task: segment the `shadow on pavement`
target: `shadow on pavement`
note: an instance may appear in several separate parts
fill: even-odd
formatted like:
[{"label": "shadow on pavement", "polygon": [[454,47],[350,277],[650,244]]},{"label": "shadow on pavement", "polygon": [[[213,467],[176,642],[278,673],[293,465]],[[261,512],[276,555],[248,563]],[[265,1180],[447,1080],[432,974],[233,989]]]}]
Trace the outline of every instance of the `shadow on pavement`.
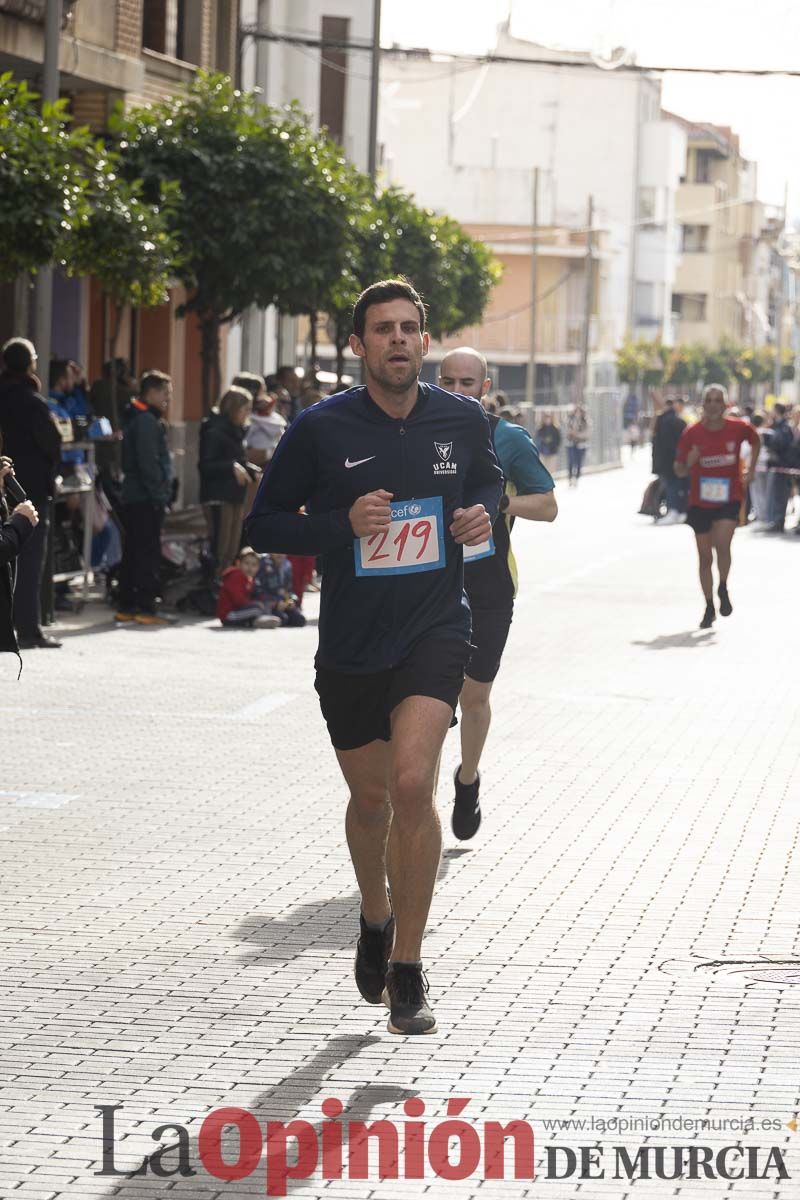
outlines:
[{"label": "shadow on pavement", "polygon": [[[319,1103],[336,1092],[324,1086],[325,1081],[337,1068],[382,1040],[374,1035],[340,1035],[325,1042],[309,1061],[254,1098],[248,1107],[263,1131],[268,1120],[288,1122],[301,1112],[319,1096]],[[219,1194],[225,1187],[224,1182],[206,1173],[200,1161],[196,1136],[190,1140],[188,1155],[191,1166],[197,1173],[189,1178],[175,1174],[166,1179],[160,1179],[149,1173],[138,1177],[115,1177],[109,1180],[109,1190],[102,1194],[110,1196],[164,1197],[166,1192],[192,1198]],[[397,1085],[373,1083],[355,1086],[347,1095],[336,1096],[344,1105],[342,1120],[367,1120],[376,1109],[395,1108],[408,1099],[419,1095],[418,1091]],[[237,1197],[263,1197],[265,1193],[265,1168],[263,1159],[253,1174],[235,1184]],[[230,1127],[221,1139],[223,1158],[232,1163],[238,1160],[239,1134]],[[320,1187],[320,1180],[313,1178],[286,1181],[288,1194],[307,1188]],[[178,1163],[177,1152],[167,1151],[164,1161],[166,1169],[174,1169]],[[117,1114],[117,1137],[125,1130],[124,1109]],[[162,1145],[174,1146],[173,1137],[164,1137]],[[319,1139],[322,1120],[313,1121]]]},{"label": "shadow on pavement", "polygon": [[[322,947],[335,952],[354,948],[358,933],[359,895],[355,888],[348,893],[325,900],[304,902],[277,917],[258,914],[245,918],[231,934],[234,939],[245,944],[247,951],[238,961],[244,965],[257,965],[269,960],[291,961],[310,949]],[[437,880],[441,881],[447,875],[451,862],[473,851],[466,847],[451,847],[443,852]]]},{"label": "shadow on pavement", "polygon": [[635,646],[640,646],[652,650],[662,650],[678,648],[701,648],[714,644],[715,630],[691,630],[683,633],[659,636],[649,641],[637,640],[630,643]]}]

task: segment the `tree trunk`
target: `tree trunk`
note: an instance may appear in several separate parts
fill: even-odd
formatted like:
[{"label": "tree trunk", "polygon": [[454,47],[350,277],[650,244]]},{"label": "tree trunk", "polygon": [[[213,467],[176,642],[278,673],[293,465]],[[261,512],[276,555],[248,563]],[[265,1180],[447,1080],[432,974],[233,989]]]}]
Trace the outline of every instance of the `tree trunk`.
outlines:
[{"label": "tree trunk", "polygon": [[207,415],[220,396],[221,384],[221,373],[219,347],[219,319],[216,313],[207,313],[199,318],[201,329],[202,385],[203,413]]},{"label": "tree trunk", "polygon": [[336,390],[341,392],[343,383],[342,377],[344,373],[344,343],[342,340],[342,334],[337,329],[336,336]]},{"label": "tree trunk", "polygon": [[310,312],[310,365],[312,372],[316,372],[318,366],[317,357],[317,331],[318,313],[315,309]]}]

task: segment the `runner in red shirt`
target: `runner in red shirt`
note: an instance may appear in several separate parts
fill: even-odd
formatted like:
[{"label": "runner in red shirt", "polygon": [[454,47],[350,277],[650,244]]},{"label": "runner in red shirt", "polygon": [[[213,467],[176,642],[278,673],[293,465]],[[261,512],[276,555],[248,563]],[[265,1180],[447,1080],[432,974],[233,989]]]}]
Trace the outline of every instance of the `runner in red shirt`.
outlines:
[{"label": "runner in red shirt", "polygon": [[[716,617],[713,595],[713,554],[715,550],[719,577],[720,616],[728,616],[733,612],[727,586],[731,562],[731,543],[739,518],[747,487],[752,480],[761,445],[757,431],[747,422],[726,416],[727,394],[724,386],[712,384],[705,389],[703,397],[703,415],[698,423],[685,429],[678,444],[674,468],[676,476],[690,478],[689,504],[686,523],[694,530],[698,552],[700,582],[707,605],[699,628],[710,628]],[[753,447],[749,467],[745,478],[740,456],[742,444],[746,441]]]}]

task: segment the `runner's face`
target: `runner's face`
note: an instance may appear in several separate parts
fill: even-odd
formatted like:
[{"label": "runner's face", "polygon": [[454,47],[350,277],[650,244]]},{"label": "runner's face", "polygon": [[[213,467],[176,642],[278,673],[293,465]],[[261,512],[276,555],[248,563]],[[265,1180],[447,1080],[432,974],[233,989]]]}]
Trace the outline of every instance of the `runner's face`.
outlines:
[{"label": "runner's face", "polygon": [[703,406],[704,419],[713,422],[718,422],[724,417],[725,411],[725,402],[718,394],[713,394],[705,399]]},{"label": "runner's face", "polygon": [[481,400],[486,391],[490,381],[484,378],[483,365],[476,355],[463,353],[453,353],[446,356],[441,365],[439,383],[442,388],[451,392]]},{"label": "runner's face", "polygon": [[364,359],[367,375],[389,391],[406,392],[419,377],[423,357],[428,353],[429,335],[421,332],[419,315],[415,306],[410,300],[396,299],[369,307],[366,313],[363,339],[353,335],[350,345],[356,354]]}]

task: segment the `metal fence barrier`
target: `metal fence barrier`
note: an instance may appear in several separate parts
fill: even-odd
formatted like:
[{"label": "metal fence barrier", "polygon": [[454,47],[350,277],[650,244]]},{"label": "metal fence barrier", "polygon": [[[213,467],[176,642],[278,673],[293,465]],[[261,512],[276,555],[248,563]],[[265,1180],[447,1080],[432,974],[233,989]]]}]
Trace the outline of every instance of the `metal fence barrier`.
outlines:
[{"label": "metal fence barrier", "polygon": [[[588,389],[585,393],[585,402],[589,425],[589,438],[583,470],[587,472],[620,467],[622,463],[623,427],[623,394],[620,388],[604,388],[600,389]],[[568,416],[572,405],[531,405],[516,400],[514,393],[507,393],[510,408],[521,413],[520,423],[524,425],[534,438],[545,413],[551,414],[562,435],[562,442],[557,459],[556,474],[565,474],[567,469],[566,436]]]}]

